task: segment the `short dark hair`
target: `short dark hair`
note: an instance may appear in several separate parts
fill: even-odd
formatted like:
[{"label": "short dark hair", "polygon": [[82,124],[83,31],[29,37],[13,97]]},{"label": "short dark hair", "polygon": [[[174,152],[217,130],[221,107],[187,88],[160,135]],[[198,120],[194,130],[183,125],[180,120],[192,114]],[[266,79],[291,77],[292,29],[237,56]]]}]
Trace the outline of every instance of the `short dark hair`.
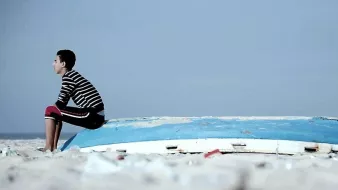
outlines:
[{"label": "short dark hair", "polygon": [[70,50],[64,49],[65,50],[60,50],[57,52],[57,56],[61,57],[60,58],[61,63],[62,62],[64,61],[66,63],[66,67],[69,71],[70,70],[74,67],[76,60],[76,56],[74,52]]}]

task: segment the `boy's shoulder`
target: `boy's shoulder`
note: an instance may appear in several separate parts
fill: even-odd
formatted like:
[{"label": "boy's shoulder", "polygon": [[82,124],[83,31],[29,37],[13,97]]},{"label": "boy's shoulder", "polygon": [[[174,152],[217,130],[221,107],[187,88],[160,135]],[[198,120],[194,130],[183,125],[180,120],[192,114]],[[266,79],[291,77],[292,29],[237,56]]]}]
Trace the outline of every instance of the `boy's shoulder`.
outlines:
[{"label": "boy's shoulder", "polygon": [[68,77],[66,78],[72,78],[81,76],[81,75],[78,71],[74,70],[69,70],[71,71],[68,71],[64,74],[62,78]]}]

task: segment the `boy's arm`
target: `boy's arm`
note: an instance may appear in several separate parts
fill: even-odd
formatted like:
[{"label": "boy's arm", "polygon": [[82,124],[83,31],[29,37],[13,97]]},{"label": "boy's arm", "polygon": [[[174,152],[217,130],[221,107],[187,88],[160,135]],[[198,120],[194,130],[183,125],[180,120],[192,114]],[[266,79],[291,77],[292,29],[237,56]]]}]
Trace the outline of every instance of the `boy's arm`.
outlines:
[{"label": "boy's arm", "polygon": [[70,96],[74,90],[75,86],[75,84],[73,80],[71,78],[67,77],[63,77],[62,82],[62,86],[59,94],[58,99],[55,104],[59,109],[61,109],[65,107],[67,105],[70,98]]}]

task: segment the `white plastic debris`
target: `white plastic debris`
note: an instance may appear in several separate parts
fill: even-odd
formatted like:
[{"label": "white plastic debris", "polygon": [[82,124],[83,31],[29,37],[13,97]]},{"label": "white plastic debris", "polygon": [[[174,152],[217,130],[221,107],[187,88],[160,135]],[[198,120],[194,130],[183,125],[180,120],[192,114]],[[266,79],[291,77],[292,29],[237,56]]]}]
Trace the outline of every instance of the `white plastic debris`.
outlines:
[{"label": "white plastic debris", "polygon": [[3,148],[1,152],[2,156],[2,157],[11,156],[18,155],[16,151],[10,149],[12,148],[8,147],[10,146]]},{"label": "white plastic debris", "polygon": [[293,163],[291,161],[287,161],[285,164],[285,168],[288,170],[291,170],[293,167]]},{"label": "white plastic debris", "polygon": [[7,148],[3,148],[2,151],[2,157],[3,157],[7,156],[8,148],[6,147]]}]

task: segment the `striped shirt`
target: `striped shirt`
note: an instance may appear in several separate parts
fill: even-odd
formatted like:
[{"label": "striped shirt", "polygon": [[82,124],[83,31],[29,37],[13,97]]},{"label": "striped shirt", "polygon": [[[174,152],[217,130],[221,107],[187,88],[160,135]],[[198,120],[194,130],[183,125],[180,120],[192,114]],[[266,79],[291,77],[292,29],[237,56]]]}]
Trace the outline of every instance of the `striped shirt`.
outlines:
[{"label": "striped shirt", "polygon": [[89,81],[76,71],[74,70],[70,70],[65,73],[62,77],[62,86],[56,104],[57,107],[62,109],[64,107],[68,104],[68,100],[69,101],[71,97],[73,101],[78,107],[83,108],[97,108],[99,112],[100,111],[104,109],[104,105],[100,95],[96,89]]}]

